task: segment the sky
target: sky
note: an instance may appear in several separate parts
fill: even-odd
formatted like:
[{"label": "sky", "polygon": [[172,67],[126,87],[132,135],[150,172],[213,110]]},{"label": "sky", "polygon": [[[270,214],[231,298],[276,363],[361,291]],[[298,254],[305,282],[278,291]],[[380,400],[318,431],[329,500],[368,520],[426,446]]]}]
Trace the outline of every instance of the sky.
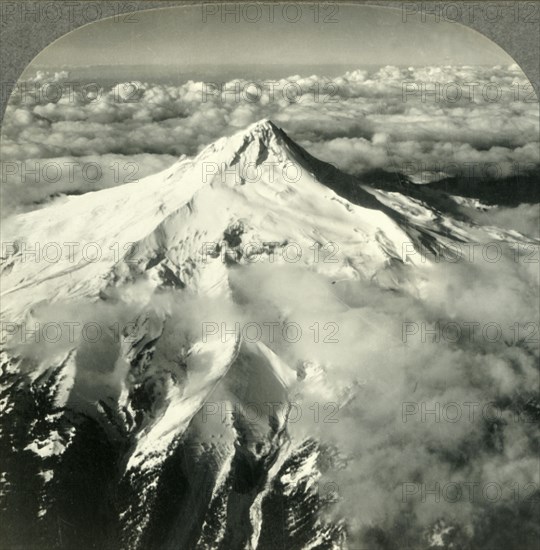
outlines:
[{"label": "sky", "polygon": [[216,64],[311,65],[337,64],[355,66],[370,64],[384,65],[477,64],[508,64],[513,61],[503,50],[479,33],[459,24],[443,21],[435,22],[402,13],[402,9],[364,6],[289,4],[289,8],[262,2],[259,12],[253,3],[247,12],[244,5],[229,5],[229,9],[242,11],[224,13],[225,6],[208,4],[141,11],[126,19],[111,18],[95,23],[91,23],[60,38],[37,56],[33,64],[44,67],[103,65],[167,65],[186,66]]},{"label": "sky", "polygon": [[[419,180],[461,176],[471,164],[481,170],[494,162],[501,168],[498,177],[511,177],[516,163],[525,175],[538,168],[538,102],[523,72],[504,51],[479,33],[458,24],[407,18],[399,9],[362,6],[334,6],[337,11],[305,4],[276,5],[270,23],[270,5],[263,3],[260,13],[244,11],[235,23],[235,12],[224,15],[222,5],[195,6],[148,10],[120,20],[112,18],[74,30],[45,49],[28,67],[10,101],[3,124],[1,161],[9,163],[1,176],[2,211],[12,213],[40,207],[59,194],[89,191],[127,183],[130,177],[143,178],[173,164],[181,155],[194,156],[215,140],[232,134],[262,118],[270,118],[312,154],[358,176],[369,177],[378,170],[404,172]],[[26,171],[52,164],[64,166],[66,162],[78,163],[77,177],[62,169],[59,179],[27,177]],[[98,163],[104,167],[97,181],[82,177],[84,163]],[[120,174],[110,168],[119,164],[126,169]],[[248,96],[256,83],[259,97]],[[259,23],[249,23],[246,18],[260,17]],[[529,232],[529,215],[522,223]]]}]

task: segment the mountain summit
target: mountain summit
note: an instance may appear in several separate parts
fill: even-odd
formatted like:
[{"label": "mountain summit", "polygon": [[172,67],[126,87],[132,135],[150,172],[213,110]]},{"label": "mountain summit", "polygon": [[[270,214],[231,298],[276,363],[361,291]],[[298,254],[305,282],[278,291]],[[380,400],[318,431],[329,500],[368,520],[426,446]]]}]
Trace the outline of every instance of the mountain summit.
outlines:
[{"label": "mountain summit", "polygon": [[[207,275],[209,262],[201,262],[201,248],[206,242],[221,243],[231,231],[242,232],[241,242],[298,243],[301,247],[340,241],[351,249],[341,251],[348,259],[316,268],[330,268],[337,277],[360,276],[370,277],[385,267],[389,258],[399,258],[404,243],[410,240],[406,223],[398,223],[398,216],[346,174],[312,157],[269,120],[262,120],[229,137],[222,138],[206,147],[196,157],[182,159],[168,169],[139,181],[104,190],[66,198],[45,208],[13,217],[4,229],[7,255],[4,259],[3,297],[6,315],[15,322],[21,321],[35,303],[53,296],[58,300],[86,297],[98,298],[109,285],[117,283],[115,277],[140,277],[149,269],[158,270],[166,264],[177,280],[188,286],[195,284],[202,291]],[[334,190],[347,187],[351,200],[344,198]],[[226,267],[221,265],[219,278],[226,287]],[[43,257],[43,247],[54,261]],[[359,237],[351,240],[349,233]],[[355,262],[359,252],[362,260]]]}]

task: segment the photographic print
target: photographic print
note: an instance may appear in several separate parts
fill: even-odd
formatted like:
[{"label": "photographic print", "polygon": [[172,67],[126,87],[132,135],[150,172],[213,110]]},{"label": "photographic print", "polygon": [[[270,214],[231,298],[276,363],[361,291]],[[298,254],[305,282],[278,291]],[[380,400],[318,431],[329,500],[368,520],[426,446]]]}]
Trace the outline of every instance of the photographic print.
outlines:
[{"label": "photographic print", "polygon": [[[456,21],[456,9],[494,23],[509,9],[524,28],[538,23],[538,3],[398,3],[389,7],[339,3],[200,3],[131,11],[111,2],[71,2],[70,13],[86,23],[49,44],[29,63],[11,90],[1,127],[1,181],[0,548],[6,550],[536,550],[540,544],[539,391],[539,298],[540,192],[539,108],[537,92],[516,60],[486,36]],[[53,24],[60,2],[37,3],[2,2],[3,24],[22,18]]]}]

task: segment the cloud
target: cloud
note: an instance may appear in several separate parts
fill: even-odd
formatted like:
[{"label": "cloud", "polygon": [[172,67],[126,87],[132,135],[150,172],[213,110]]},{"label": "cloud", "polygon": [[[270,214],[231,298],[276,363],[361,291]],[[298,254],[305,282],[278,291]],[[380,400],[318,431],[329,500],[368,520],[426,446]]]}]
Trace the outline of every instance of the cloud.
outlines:
[{"label": "cloud", "polygon": [[[506,549],[503,531],[531,533],[536,523],[517,512],[525,501],[516,499],[515,487],[525,491],[520,498],[526,498],[530,487],[538,487],[537,428],[530,415],[521,415],[521,407],[537,398],[539,315],[535,300],[539,279],[537,269],[525,270],[508,255],[496,263],[483,262],[434,265],[426,279],[418,282],[422,290],[421,299],[403,292],[388,291],[367,280],[330,281],[326,276],[289,264],[259,263],[245,265],[227,272],[234,301],[162,289],[157,293],[148,281],[119,289],[111,302],[42,305],[34,310],[32,320],[41,324],[78,322],[76,344],[64,341],[16,346],[19,355],[40,359],[57,357],[79,343],[78,364],[75,380],[77,399],[95,400],[103,390],[119,389],[127,375],[116,360],[121,347],[110,327],[123,326],[139,318],[166,320],[165,338],[156,351],[155,369],[164,368],[175,359],[181,342],[199,338],[203,321],[226,327],[293,323],[301,329],[301,338],[286,338],[280,329],[273,336],[262,330],[262,341],[299,374],[289,396],[303,413],[299,419],[287,424],[293,446],[308,438],[318,438],[324,449],[337,448],[339,455],[329,454],[320,485],[333,485],[338,501],[324,514],[347,518],[350,544],[369,545],[375,528],[393,542],[403,538],[403,518],[407,518],[407,536],[412,548],[424,547],[426,534],[441,520],[475,548],[485,543],[484,525],[499,517],[504,519],[492,526],[494,550]],[[81,343],[80,327],[96,323],[110,331],[96,343]],[[464,329],[459,341],[439,327],[451,323],[463,327],[474,322],[476,329],[472,336]],[[531,340],[516,337],[515,322],[523,329],[528,322],[537,328]],[[484,330],[486,326],[498,326],[502,334],[496,339]],[[424,328],[403,338],[404,327],[412,325]],[[326,323],[338,328],[327,342]],[[315,338],[314,323],[320,324],[319,336]],[[502,491],[495,500],[488,491]],[[471,487],[476,489],[475,497],[467,494]],[[117,366],[104,370],[104,363]],[[326,421],[332,411],[332,422]]]},{"label": "cloud", "polygon": [[[538,101],[529,82],[517,65],[491,67],[473,66],[417,67],[401,68],[389,66],[376,69],[350,71],[332,80],[320,75],[303,76],[295,75],[273,81],[187,82],[179,86],[138,81],[121,83],[109,88],[93,83],[73,81],[67,72],[48,73],[41,71],[17,86],[6,112],[2,134],[2,159],[6,161],[113,155],[194,155],[211,142],[262,118],[271,118],[311,152],[347,171],[362,175],[371,170],[404,171],[410,175],[432,171],[447,175],[469,173],[472,167],[483,176],[486,171],[504,178],[518,163],[527,172],[540,165],[538,149]],[[18,191],[8,186],[2,191],[8,202],[15,203]]]},{"label": "cloud", "polygon": [[[441,518],[457,532],[465,531],[471,544],[482,544],[482,524],[501,514],[507,523],[493,527],[495,533],[502,528],[535,530],[522,516],[510,520],[503,510],[517,509],[521,503],[512,499],[512,486],[538,487],[538,465],[536,457],[536,429],[531,416],[516,420],[520,405],[538,394],[538,357],[537,264],[529,271],[514,262],[509,254],[496,263],[448,264],[437,266],[422,285],[422,299],[386,291],[366,281],[343,281],[333,285],[322,276],[290,266],[253,266],[231,272],[231,284],[242,306],[244,319],[256,322],[294,322],[304,329],[302,339],[293,343],[280,339],[269,345],[291,366],[304,365],[307,375],[290,391],[303,413],[302,419],[288,425],[294,442],[316,436],[325,445],[338,448],[342,459],[326,470],[320,485],[334,484],[339,497],[335,515],[348,517],[351,544],[367,545],[372,527],[381,528],[394,542],[400,538],[401,518],[408,517],[412,548],[421,547],[423,535]],[[309,327],[316,321],[322,326],[329,321],[339,327],[336,343],[315,342]],[[450,323],[462,327],[463,332],[459,342],[440,336],[436,342],[433,334]],[[421,408],[443,410],[459,407],[463,417],[455,423],[450,413],[422,417]],[[528,322],[535,332],[530,341],[516,341],[515,322],[523,329]],[[340,405],[336,423],[323,421],[331,403]],[[492,501],[481,492],[487,487],[503,491],[504,496]],[[403,342],[403,326],[418,326],[418,332]],[[457,503],[445,490],[458,487],[464,496]],[[466,494],[467,486],[474,483],[478,493],[470,500]],[[474,322],[477,332],[470,338],[464,327]],[[322,417],[316,422],[311,411],[317,403]],[[408,403],[416,411],[407,418],[402,415]],[[467,417],[467,404],[476,408],[472,417]],[[495,341],[492,330],[502,331]],[[433,491],[425,498],[423,491]]]},{"label": "cloud", "polygon": [[466,213],[474,220],[483,225],[490,225],[520,232],[521,234],[529,236],[533,239],[540,239],[540,229],[539,208],[537,204],[522,204],[514,208],[498,207],[490,208],[486,210],[475,208],[466,208]]},{"label": "cloud", "polygon": [[[427,546],[423,535],[441,519],[471,547],[482,547],[487,539],[484,529],[491,530],[492,550],[506,548],[504,532],[534,531],[518,511],[525,502],[516,500],[512,488],[538,487],[538,445],[536,425],[518,414],[522,406],[537,407],[538,367],[538,263],[522,264],[506,253],[497,263],[447,263],[431,266],[428,276],[418,282],[419,296],[385,290],[372,281],[331,281],[321,275],[285,265],[253,265],[229,271],[235,305],[194,297],[186,303],[173,292],[153,295],[150,286],[132,292],[148,310],[162,317],[165,308],[175,336],[207,319],[261,323],[297,322],[304,336],[294,344],[282,337],[267,344],[293,368],[304,372],[290,392],[305,413],[313,403],[339,403],[339,423],[316,422],[308,415],[289,426],[293,442],[316,436],[324,445],[340,449],[340,461],[329,461],[323,480],[336,483],[340,494],[334,513],[348,517],[351,541],[368,545],[378,528],[395,548],[405,533],[417,548]],[[498,163],[504,175],[514,162],[538,166],[538,104],[515,99],[514,91],[528,84],[518,67],[385,68],[349,72],[335,80],[337,91],[321,76],[277,80],[272,95],[267,86],[257,101],[235,93],[247,83],[236,80],[202,100],[205,83],[189,82],[179,87],[138,82],[102,91],[91,102],[74,93],[73,100],[46,101],[39,92],[24,101],[15,96],[7,110],[3,135],[3,161],[11,168],[3,174],[3,195],[14,210],[31,208],[54,193],[80,192],[122,184],[108,170],[99,182],[85,183],[82,167],[74,181],[66,181],[66,173],[57,181],[21,182],[22,163],[26,162],[139,163],[140,177],[169,165],[180,154],[194,155],[212,141],[265,116],[273,119],[313,154],[362,175],[376,169],[399,170],[410,162],[422,169],[463,170],[467,163]],[[490,224],[534,233],[538,207],[522,205],[514,209],[496,208],[487,213]],[[433,99],[422,85],[476,82],[475,91],[454,102]],[[93,315],[104,325],[131,318],[135,308],[124,295]],[[477,404],[476,417],[450,421],[448,417],[422,416],[422,405],[430,412],[453,402],[467,415],[467,404]],[[455,483],[464,491],[472,483],[481,487],[475,498],[452,502],[443,488]],[[338,326],[337,342],[313,341],[313,322]],[[87,369],[78,378],[87,395],[93,395],[92,377],[96,366],[84,352]],[[505,490],[504,497],[492,502],[481,491],[491,483]],[[43,310],[39,322],[73,313]],[[496,404],[497,418],[481,414],[485,404]],[[499,92],[504,92],[499,101],[486,100],[483,93]],[[448,325],[460,331],[457,340],[443,330]],[[300,88],[299,101],[288,101],[285,91],[297,93]],[[440,496],[422,494],[439,485]],[[100,374],[99,383],[112,383],[107,374]],[[412,84],[405,102],[403,82]],[[66,81],[68,75],[55,75],[52,82]],[[47,78],[42,74],[37,82],[41,87]],[[80,322],[91,319],[91,309]]]}]

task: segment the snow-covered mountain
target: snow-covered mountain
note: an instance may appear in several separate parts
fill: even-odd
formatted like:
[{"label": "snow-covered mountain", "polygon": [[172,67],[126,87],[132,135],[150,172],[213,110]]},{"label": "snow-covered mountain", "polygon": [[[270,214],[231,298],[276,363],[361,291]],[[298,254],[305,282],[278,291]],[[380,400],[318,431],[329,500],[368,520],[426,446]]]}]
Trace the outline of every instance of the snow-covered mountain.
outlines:
[{"label": "snow-covered mountain", "polygon": [[[314,387],[342,396],[341,407],[354,395],[354,384],[333,378],[323,360],[301,351],[293,356],[285,351],[281,326],[289,321],[299,324],[294,296],[281,295],[280,272],[299,281],[297,299],[310,301],[301,284],[315,276],[319,291],[333,296],[352,281],[367,281],[383,292],[403,294],[421,300],[438,252],[458,242],[528,242],[520,233],[474,224],[424,197],[371,187],[312,157],[271,122],[265,119],[232,136],[218,140],[193,158],[182,158],[169,169],[134,183],[61,199],[52,205],[8,219],[3,227],[2,304],[4,348],[2,366],[3,510],[10,545],[40,544],[42,548],[159,549],[268,549],[347,548],[347,524],[331,513],[333,495],[320,489],[326,465],[345,469],[346,461],[338,449],[320,444],[316,436],[292,437],[290,427],[291,403]],[[264,330],[273,323],[280,335],[274,338]],[[271,293],[265,291],[268,280],[275,280]],[[418,249],[433,253],[426,261]],[[305,339],[311,330],[300,323]],[[256,415],[246,412],[256,405]]]}]

